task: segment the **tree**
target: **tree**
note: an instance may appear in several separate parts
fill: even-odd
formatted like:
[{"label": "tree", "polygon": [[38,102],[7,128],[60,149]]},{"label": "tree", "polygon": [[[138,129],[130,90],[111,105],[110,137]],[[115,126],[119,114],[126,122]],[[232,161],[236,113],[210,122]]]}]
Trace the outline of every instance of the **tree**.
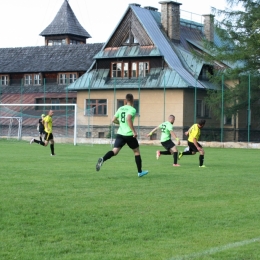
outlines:
[{"label": "tree", "polygon": [[[216,31],[222,42],[217,46],[209,42],[205,42],[206,48],[210,51],[211,55],[207,55],[206,59],[212,62],[216,60],[223,62],[223,69],[215,68],[214,74],[210,79],[220,87],[224,76],[225,86],[224,90],[225,100],[225,115],[232,116],[236,115],[238,111],[247,110],[250,102],[250,108],[254,117],[260,119],[260,105],[259,101],[260,79],[260,0],[226,0],[230,8],[225,10],[212,9],[213,13],[222,20],[215,22]],[[207,102],[213,112],[216,116],[220,116],[220,104],[223,93],[220,91],[209,91],[208,94]],[[249,91],[250,84],[250,93]]]},{"label": "tree", "polygon": [[216,28],[218,35],[222,38],[223,45],[216,48],[214,52],[220,60],[232,63],[234,72],[238,74],[247,72],[253,74],[257,72],[259,73],[260,65],[260,0],[226,0],[230,7],[240,6],[239,10],[221,10],[213,9],[213,12],[218,16],[223,17],[222,21],[218,21],[216,24]]}]

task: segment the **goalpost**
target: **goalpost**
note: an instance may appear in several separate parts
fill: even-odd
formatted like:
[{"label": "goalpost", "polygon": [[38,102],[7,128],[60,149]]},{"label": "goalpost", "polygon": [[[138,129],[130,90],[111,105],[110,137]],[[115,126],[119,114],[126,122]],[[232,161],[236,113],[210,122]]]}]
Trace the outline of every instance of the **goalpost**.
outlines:
[{"label": "goalpost", "polygon": [[19,141],[21,138],[22,121],[22,117],[12,117],[4,116],[0,116],[0,125],[1,123],[1,119],[7,119],[7,123],[9,120],[8,130],[7,139],[10,139],[12,134],[12,128],[14,119],[16,119],[18,123],[18,127],[17,138]]},{"label": "goalpost", "polygon": [[[63,120],[60,120],[57,127],[64,128],[65,126],[67,134],[69,132],[68,127],[73,128],[73,142],[75,146],[77,143],[77,115],[78,111],[77,104],[4,104],[0,103],[0,127],[8,128],[8,132],[7,136],[10,136],[13,126],[13,121],[15,118],[18,122],[17,138],[20,140],[22,136],[22,129],[26,127],[28,128],[33,126],[35,130],[36,127],[35,120],[40,119],[40,114],[38,113],[43,113],[47,114],[50,109],[54,110]],[[66,107],[65,110],[62,114],[61,109],[55,109],[53,108]],[[74,116],[72,111],[67,109],[69,108],[67,107],[74,108]],[[31,134],[32,130],[28,130],[27,135]],[[43,107],[43,110],[37,109],[35,107]],[[55,129],[55,122],[53,126]],[[53,134],[56,136],[56,133]],[[54,117],[55,119],[55,112]],[[62,136],[62,134],[59,135]]]}]

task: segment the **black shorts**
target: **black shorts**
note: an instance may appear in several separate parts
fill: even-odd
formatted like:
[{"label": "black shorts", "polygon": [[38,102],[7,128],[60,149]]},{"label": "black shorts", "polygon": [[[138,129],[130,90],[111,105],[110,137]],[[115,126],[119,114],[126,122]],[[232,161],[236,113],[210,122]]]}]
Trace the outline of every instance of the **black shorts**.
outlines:
[{"label": "black shorts", "polygon": [[118,134],[117,133],[114,145],[114,148],[121,148],[126,144],[130,147],[128,148],[135,149],[139,147],[139,144],[136,138],[132,136],[125,136]]},{"label": "black shorts", "polygon": [[39,133],[40,135],[45,134],[44,127],[43,129],[39,129]]},{"label": "black shorts", "polygon": [[53,134],[51,133],[46,133],[45,131],[45,138],[44,136],[45,141],[48,141],[53,140]]},{"label": "black shorts", "polygon": [[168,140],[164,142],[161,142],[162,146],[168,151],[175,146],[175,145],[171,139]]},{"label": "black shorts", "polygon": [[[197,148],[194,143],[188,141],[189,150],[192,152],[192,151],[195,152],[199,152]],[[202,147],[199,143],[197,143],[199,147],[203,148]]]}]

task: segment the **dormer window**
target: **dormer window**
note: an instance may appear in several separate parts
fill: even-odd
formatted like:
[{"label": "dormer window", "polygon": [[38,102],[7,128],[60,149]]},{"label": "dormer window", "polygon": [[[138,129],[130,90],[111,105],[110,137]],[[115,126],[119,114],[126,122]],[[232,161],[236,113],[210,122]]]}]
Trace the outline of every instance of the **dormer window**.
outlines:
[{"label": "dormer window", "polygon": [[74,40],[70,40],[69,44],[71,45],[75,44],[79,44],[84,43],[82,41]]},{"label": "dormer window", "polygon": [[40,73],[36,73],[38,74],[25,74],[24,77],[24,85],[41,85],[42,83],[42,77]]},{"label": "dormer window", "polygon": [[113,62],[112,65],[112,74],[111,76],[115,78],[126,77],[130,76],[129,75],[129,71],[128,67],[129,67],[127,62]]},{"label": "dormer window", "polygon": [[65,45],[66,44],[66,40],[64,39],[60,39],[62,40],[48,40],[48,45],[47,43],[48,46],[59,45]]},{"label": "dormer window", "polygon": [[9,76],[7,75],[1,75],[0,78],[1,79],[0,83],[2,86],[6,86],[9,85]]},{"label": "dormer window", "polygon": [[128,77],[134,78],[141,77],[145,77],[148,75],[149,71],[149,62],[146,62],[137,61],[133,62],[112,62],[111,65],[111,77],[114,78],[130,78]]},{"label": "dormer window", "polygon": [[132,77],[143,77],[147,76],[147,75],[149,72],[149,62],[132,62],[132,67],[131,65],[132,70],[131,73]]},{"label": "dormer window", "polygon": [[32,85],[32,75],[30,74],[26,74],[24,77],[24,85]]},{"label": "dormer window", "polygon": [[141,77],[145,77],[149,72],[149,63],[147,62],[140,62],[138,63],[139,67],[138,76]]},{"label": "dormer window", "polygon": [[210,77],[210,75],[213,75],[213,66],[209,65],[203,65],[203,66],[198,79],[200,80],[209,81]]},{"label": "dormer window", "polygon": [[42,81],[41,77],[42,78],[41,75],[42,74],[34,74],[34,85],[41,85],[41,79]]},{"label": "dormer window", "polygon": [[59,73],[58,78],[58,84],[60,85],[64,85],[75,82],[77,79],[77,73]]}]

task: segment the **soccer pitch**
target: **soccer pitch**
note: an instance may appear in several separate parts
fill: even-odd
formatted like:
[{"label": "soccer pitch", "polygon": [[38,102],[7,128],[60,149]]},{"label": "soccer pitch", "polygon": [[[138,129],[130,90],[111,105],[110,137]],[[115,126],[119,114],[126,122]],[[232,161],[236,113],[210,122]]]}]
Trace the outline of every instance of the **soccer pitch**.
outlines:
[{"label": "soccer pitch", "polygon": [[[219,259],[249,260],[260,259],[260,214],[259,191],[260,178],[259,169],[259,149],[235,149],[205,148],[205,168],[198,168],[198,154],[193,156],[183,156],[179,162],[182,167],[172,167],[172,156],[162,156],[157,161],[155,157],[155,152],[164,148],[157,146],[140,146],[143,165],[143,170],[149,170],[149,174],[138,179],[133,152],[127,147],[123,147],[119,155],[105,162],[98,173],[95,169],[97,159],[111,149],[111,145],[96,145],[92,146],[65,144],[55,144],[55,152],[58,156],[50,157],[50,148],[26,142],[0,140],[1,158],[0,168],[1,200],[0,232],[1,236],[0,251],[0,259],[39,260],[43,259],[122,260],[144,260]],[[181,152],[184,147],[178,147]]]}]

